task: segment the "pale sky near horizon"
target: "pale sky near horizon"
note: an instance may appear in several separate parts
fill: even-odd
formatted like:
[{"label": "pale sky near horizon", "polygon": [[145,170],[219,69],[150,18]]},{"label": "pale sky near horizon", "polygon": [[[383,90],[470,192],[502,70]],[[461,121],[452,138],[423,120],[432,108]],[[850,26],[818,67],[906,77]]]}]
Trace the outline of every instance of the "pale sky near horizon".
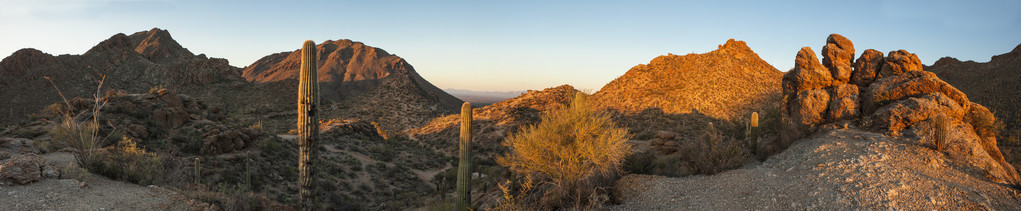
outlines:
[{"label": "pale sky near horizon", "polygon": [[929,65],[943,56],[986,63],[992,56],[1008,52],[1021,43],[1021,1],[1012,0],[972,1],[963,0],[815,1],[380,1],[249,1],[73,0],[0,0],[0,58],[22,48],[35,48],[50,54],[80,54],[116,33],[128,34],[156,27],[169,30],[174,39],[194,53],[228,59],[233,66],[243,67],[266,55],[298,49],[304,40],[311,39],[318,43],[327,40],[350,39],[383,49],[406,59],[425,78],[440,88],[498,91],[541,89],[564,84],[595,91],[637,64],[646,64],[658,55],[710,52],[730,38],[744,41],[762,58],[781,71],[791,69],[797,51],[803,46],[809,46],[819,53],[827,35],[838,32],[854,42],[857,54],[871,48],[886,52],[902,49],[918,54],[924,64]]}]

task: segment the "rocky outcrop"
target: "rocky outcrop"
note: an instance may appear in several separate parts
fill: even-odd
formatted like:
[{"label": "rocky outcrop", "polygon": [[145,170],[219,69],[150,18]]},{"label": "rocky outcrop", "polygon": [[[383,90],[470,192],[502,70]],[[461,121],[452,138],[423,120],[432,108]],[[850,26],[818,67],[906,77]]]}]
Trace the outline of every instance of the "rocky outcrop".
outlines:
[{"label": "rocky outcrop", "polygon": [[827,38],[827,43],[823,48],[822,52],[823,58],[823,65],[829,68],[835,82],[843,84],[848,82],[850,79],[852,70],[851,63],[855,54],[855,50],[850,40],[838,34],[833,34]]},{"label": "rocky outcrop", "polygon": [[222,125],[207,125],[199,131],[205,132],[202,136],[203,145],[201,151],[204,154],[217,154],[233,152],[239,150],[252,146],[253,142],[258,139],[260,133],[251,128],[246,128],[238,129],[232,128]]},{"label": "rocky outcrop", "polygon": [[913,71],[920,71],[924,69],[917,55],[908,52],[904,50],[899,50],[897,51],[891,51],[884,59],[884,64],[881,69],[877,78],[881,78],[899,75],[906,72]]},{"label": "rocky outcrop", "polygon": [[903,74],[882,78],[871,84],[868,89],[863,100],[864,107],[864,113],[871,113],[880,107],[888,104],[894,101],[903,99],[908,97],[917,96],[929,93],[941,93],[966,109],[970,102],[965,94],[940,79],[934,74],[930,72],[920,71],[910,71]]},{"label": "rocky outcrop", "polygon": [[810,48],[806,47],[799,51],[795,61],[795,69],[784,75],[784,95],[781,115],[780,148],[784,148],[793,142],[816,132],[820,126],[841,122],[845,125],[856,122],[866,128],[892,136],[932,137],[935,119],[940,116],[948,117],[953,126],[947,130],[951,145],[946,151],[954,160],[964,161],[973,167],[982,170],[992,181],[1021,185],[1021,178],[1010,164],[1005,162],[990,132],[993,118],[984,107],[969,101],[969,97],[932,73],[923,71],[917,56],[904,50],[892,51],[885,58],[879,51],[868,49],[854,64],[849,80],[845,80],[843,71],[849,68],[853,59],[853,47],[847,39],[834,33],[828,38],[823,54],[823,64],[818,64]]},{"label": "rocky outcrop", "polygon": [[59,176],[59,174],[53,166],[48,164],[43,158],[38,155],[32,154],[18,155],[12,156],[12,158],[0,161],[0,184],[9,185],[13,184],[20,185],[24,185],[39,181],[45,178],[55,178]]},{"label": "rocky outcrop", "polygon": [[879,72],[882,68],[884,56],[882,52],[873,49],[869,49],[864,51],[854,64],[850,83],[857,85],[860,87],[866,87],[873,82],[874,82]]}]

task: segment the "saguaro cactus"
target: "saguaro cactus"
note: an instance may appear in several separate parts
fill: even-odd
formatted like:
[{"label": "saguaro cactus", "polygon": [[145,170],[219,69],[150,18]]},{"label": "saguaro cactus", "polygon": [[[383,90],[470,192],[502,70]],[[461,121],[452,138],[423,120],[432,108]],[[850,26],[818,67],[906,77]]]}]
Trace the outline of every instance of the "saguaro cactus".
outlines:
[{"label": "saguaro cactus", "polygon": [[317,151],[319,142],[318,127],[318,121],[319,89],[317,73],[317,59],[318,53],[316,49],[316,44],[310,40],[306,40],[303,45],[302,49],[301,66],[299,79],[298,102],[298,121],[297,121],[299,153],[299,162],[298,166],[299,174],[299,201],[301,210],[314,210],[315,201],[314,194],[314,189],[316,169],[314,167],[314,162],[317,157]]},{"label": "saguaro cactus", "polygon": [[750,143],[751,153],[753,154],[757,154],[758,147],[759,125],[759,119],[758,114],[757,112],[753,112],[751,116],[750,129],[751,127]]},{"label": "saguaro cactus", "polygon": [[193,160],[195,160],[194,171],[195,169],[195,184],[200,184],[200,179],[201,175],[200,170],[200,158],[197,157]]},{"label": "saguaro cactus", "polygon": [[460,158],[459,162],[456,185],[456,204],[455,210],[458,211],[468,210],[468,206],[470,205],[471,192],[471,135],[472,113],[472,108],[470,102],[466,102],[462,104],[461,113],[460,142],[459,144],[460,150],[459,154]]}]

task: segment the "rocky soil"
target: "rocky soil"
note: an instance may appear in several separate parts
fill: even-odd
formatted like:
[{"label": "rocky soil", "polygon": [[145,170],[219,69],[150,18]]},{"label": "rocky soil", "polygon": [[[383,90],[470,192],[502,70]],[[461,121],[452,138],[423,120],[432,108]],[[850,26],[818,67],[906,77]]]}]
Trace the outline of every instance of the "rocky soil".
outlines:
[{"label": "rocky soil", "polygon": [[[11,210],[220,210],[215,206],[189,198],[173,190],[153,185],[144,187],[134,184],[110,180],[104,177],[86,172],[73,172],[65,171],[60,178],[48,178],[26,185],[0,186],[0,207]],[[69,169],[68,165],[74,166],[72,154],[64,152],[46,154],[42,156],[46,165],[62,166],[63,169]]]},{"label": "rocky soil", "polygon": [[799,141],[783,152],[773,156],[764,162],[710,176],[694,176],[679,178],[644,175],[629,175],[618,181],[615,189],[617,196],[622,196],[620,205],[609,206],[609,210],[842,210],[865,209],[945,210],[1015,210],[1021,202],[1021,192],[1006,184],[993,182],[980,174],[968,164],[953,160],[947,154],[931,150],[925,140],[917,138],[895,138],[854,128],[825,131]]}]

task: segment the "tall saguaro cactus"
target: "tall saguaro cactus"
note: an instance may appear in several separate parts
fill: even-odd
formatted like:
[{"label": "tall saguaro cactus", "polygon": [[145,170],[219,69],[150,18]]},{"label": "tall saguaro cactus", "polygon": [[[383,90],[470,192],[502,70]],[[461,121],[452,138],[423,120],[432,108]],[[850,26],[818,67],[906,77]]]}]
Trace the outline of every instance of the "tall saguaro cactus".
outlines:
[{"label": "tall saguaro cactus", "polygon": [[750,125],[751,129],[750,142],[751,153],[753,154],[757,154],[758,147],[759,125],[759,119],[758,114],[757,112],[753,112],[751,116],[751,121]]},{"label": "tall saguaro cactus", "polygon": [[297,126],[298,130],[299,162],[298,166],[299,174],[299,201],[301,210],[314,210],[315,200],[314,196],[315,188],[314,186],[315,182],[314,176],[317,172],[313,165],[318,155],[317,151],[319,142],[318,127],[318,121],[319,89],[317,73],[317,59],[318,53],[316,49],[316,44],[310,40],[306,40],[303,45],[302,49],[301,66],[299,79],[298,102],[298,117]]},{"label": "tall saguaro cactus", "polygon": [[458,211],[468,210],[468,206],[470,205],[471,193],[470,195],[471,187],[471,136],[472,112],[472,108],[470,102],[466,102],[462,104],[461,112],[460,141],[459,146],[460,150],[459,154],[460,158],[457,175],[456,188],[456,204],[455,210]]}]

